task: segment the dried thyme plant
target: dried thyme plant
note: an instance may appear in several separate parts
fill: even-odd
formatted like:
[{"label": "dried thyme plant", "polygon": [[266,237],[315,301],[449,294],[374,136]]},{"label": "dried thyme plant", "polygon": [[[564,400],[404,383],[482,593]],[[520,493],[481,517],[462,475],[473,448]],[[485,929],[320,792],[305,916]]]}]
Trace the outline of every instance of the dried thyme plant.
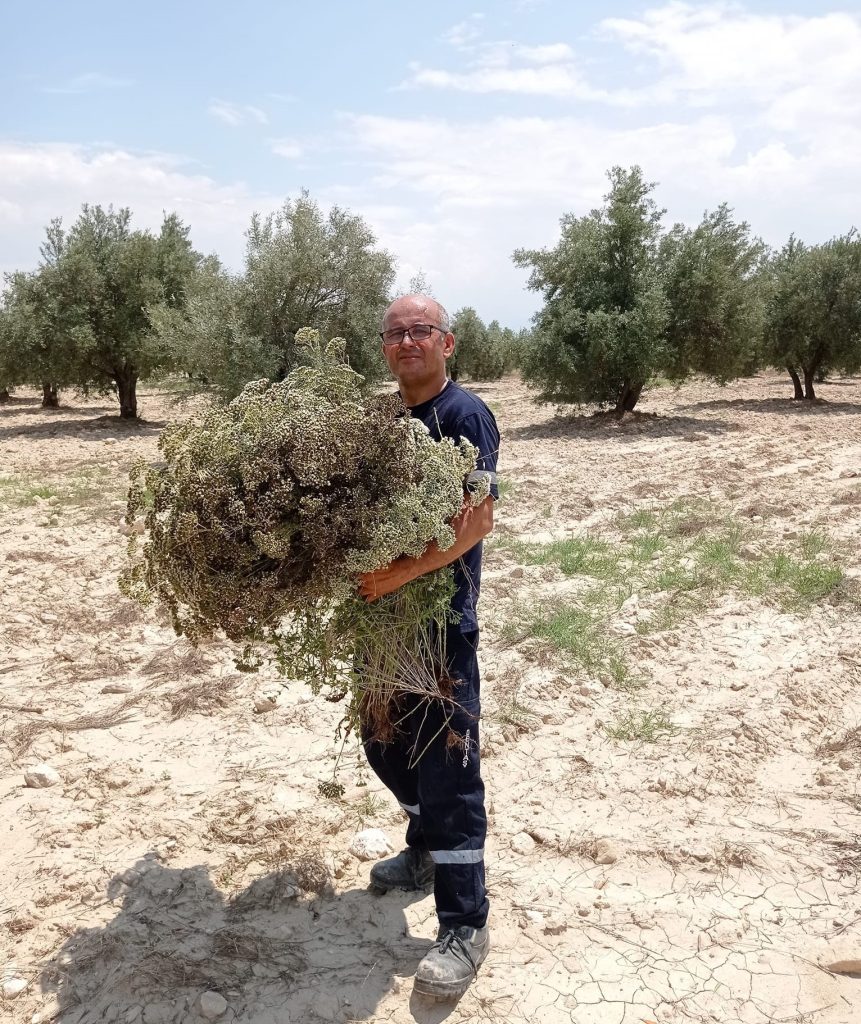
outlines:
[{"label": "dried thyme plant", "polygon": [[[210,409],[197,421],[168,426],[158,442],[165,462],[155,468],[139,464],[133,469],[126,518],[130,525],[142,513],[147,533],[143,541],[130,537],[129,560],[120,581],[123,592],[145,604],[158,600],[168,608],[176,632],[195,642],[221,634],[243,645],[242,666],[253,670],[268,653],[288,677],[307,680],[314,689],[353,694],[353,708],[362,700],[382,735],[389,731],[393,695],[405,690],[443,699],[449,696],[444,673],[444,638],[454,586],[450,567],[421,577],[371,605],[357,596],[357,577],[404,555],[418,557],[433,540],[444,550],[455,542],[451,523],[465,501],[464,479],[476,466],[476,451],[468,442],[434,441],[422,423],[407,416],[398,396],[365,398],[362,377],[345,365],[341,338],[322,345],[318,332],[307,329],[296,335],[307,362],[278,383],[252,382],[227,407]],[[476,505],[487,495],[475,492],[466,498]]]}]

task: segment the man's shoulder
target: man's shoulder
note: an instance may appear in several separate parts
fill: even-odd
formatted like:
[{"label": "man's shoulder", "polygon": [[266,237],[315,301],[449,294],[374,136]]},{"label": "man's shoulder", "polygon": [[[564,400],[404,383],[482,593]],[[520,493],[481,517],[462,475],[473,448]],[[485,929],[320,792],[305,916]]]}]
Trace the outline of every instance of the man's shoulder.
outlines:
[{"label": "man's shoulder", "polygon": [[495,422],[495,417],[486,403],[476,394],[455,381],[450,381],[442,395],[449,393],[448,403],[455,414],[462,419],[472,415],[483,415]]}]

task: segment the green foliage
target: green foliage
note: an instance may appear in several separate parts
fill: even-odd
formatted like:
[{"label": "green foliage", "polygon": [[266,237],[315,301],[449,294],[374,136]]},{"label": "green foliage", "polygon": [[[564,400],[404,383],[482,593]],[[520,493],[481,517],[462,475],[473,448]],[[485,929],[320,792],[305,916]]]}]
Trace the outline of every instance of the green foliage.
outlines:
[{"label": "green foliage", "polygon": [[447,365],[453,380],[465,375],[473,380],[484,381],[497,380],[520,365],[521,354],[528,332],[517,333],[509,328],[502,328],[496,319],[486,326],[472,307],[464,307],[456,312],[452,320],[451,328],[456,338],[455,352]]},{"label": "green foliage", "polygon": [[852,373],[861,368],[861,239],[855,230],[821,245],[810,247],[793,237],[772,259],[769,269],[769,292],[764,315],[764,357],[771,365],[788,370],[793,379],[796,398],[815,398],[814,381],[819,373],[836,370]]},{"label": "green foliage", "polygon": [[658,245],[662,212],[650,197],[655,185],[645,182],[639,166],[627,171],[617,166],[609,172],[611,187],[603,207],[583,217],[563,216],[561,240],[553,250],[519,250],[513,255],[516,265],[531,269],[529,288],[543,293],[545,305],[536,318],[537,333],[524,358],[524,379],[538,388],[541,401],[613,403],[618,411],[633,408],[644,384],[669,361],[664,332],[669,314],[658,270]]},{"label": "green foliage", "polygon": [[748,224],[735,222],[728,206],[723,203],[715,212],[707,214],[693,231],[677,224],[661,241],[660,262],[669,313],[666,334],[671,360],[667,369],[672,379],[681,380],[693,372],[702,373],[722,383],[755,370],[762,327],[763,301],[760,272],[766,249],[760,240],[751,238]]},{"label": "green foliage", "polygon": [[628,711],[615,722],[604,727],[608,736],[616,740],[629,741],[655,742],[662,737],[671,737],[679,732],[678,728],[663,711],[638,709]]},{"label": "green foliage", "polygon": [[557,540],[542,544],[515,541],[509,545],[510,549],[525,565],[557,565],[565,575],[583,575],[605,580],[617,580],[623,577],[619,551],[608,543],[592,536],[586,535]]},{"label": "green foliage", "polygon": [[185,314],[158,307],[148,310],[156,333],[174,354],[175,361],[203,390],[212,388],[226,400],[235,397],[249,380],[260,378],[282,379],[301,362],[302,354],[296,340],[298,330],[309,325],[327,336],[344,337],[350,365],[369,380],[378,379],[384,370],[377,333],[394,277],[394,261],[388,252],[376,248],[376,239],[363,219],[334,206],[326,216],[306,192],[265,217],[255,214],[248,231],[244,272],[236,276],[224,270],[215,259],[206,262],[192,285]]},{"label": "green foliage", "polygon": [[707,215],[694,230],[678,225],[664,234],[662,213],[651,198],[655,185],[644,181],[639,167],[609,171],[611,187],[603,206],[582,217],[563,216],[560,242],[551,250],[514,252],[515,264],[530,269],[529,287],[544,294],[544,305],[535,318],[536,331],[521,355],[524,379],[538,389],[541,402],[611,404],[618,413],[633,410],[644,386],[661,378],[678,381],[697,371],[723,383],[757,368],[763,312],[765,248],[744,223],[736,223],[726,203]]},{"label": "green foliage", "polygon": [[3,300],[3,324],[0,330],[0,376],[13,382],[39,385],[45,382],[103,393],[116,389],[124,418],[137,416],[136,387],[138,379],[166,366],[170,356],[155,340],[143,308],[156,302],[175,307],[183,301],[187,281],[199,261],[188,239],[188,230],[174,214],[166,216],[158,235],[130,228],[130,210],[86,206],[67,233],[58,218],[48,227],[39,268],[35,272],[10,274]]},{"label": "green foliage", "polygon": [[383,710],[396,689],[431,690],[439,684],[440,645],[454,587],[450,568],[423,576],[372,605],[357,597],[357,575],[385,566],[399,556],[419,556],[431,541],[447,549],[456,539],[450,521],[462,510],[464,479],[475,466],[476,451],[467,442],[433,441],[423,423],[407,416],[396,394],[363,401],[363,379],[343,362],[343,338],[321,347],[318,331],[296,332],[304,362],[279,383],[254,382],[226,407],[211,407],[199,421],[169,425],[158,442],[166,464],[155,469],[136,468],[129,497],[127,522],[143,512],[148,537],[141,550],[130,540],[131,561],[121,580],[124,592],[144,602],[159,599],[170,611],[176,631],[195,642],[222,630],[230,639],[247,645],[243,663],[253,668],[266,648],[287,675],[375,700]]}]

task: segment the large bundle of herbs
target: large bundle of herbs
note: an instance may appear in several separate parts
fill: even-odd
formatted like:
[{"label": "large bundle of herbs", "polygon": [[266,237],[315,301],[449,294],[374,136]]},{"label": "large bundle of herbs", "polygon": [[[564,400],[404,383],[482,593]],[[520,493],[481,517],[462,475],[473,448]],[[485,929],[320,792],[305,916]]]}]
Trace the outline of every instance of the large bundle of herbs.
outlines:
[{"label": "large bundle of herbs", "polygon": [[[383,567],[400,556],[418,556],[432,540],[444,550],[455,541],[451,521],[464,506],[464,479],[475,467],[476,451],[468,442],[434,441],[420,421],[410,418],[396,395],[366,398],[362,378],[345,364],[341,339],[322,345],[317,332],[305,330],[297,337],[308,361],[279,383],[252,382],[227,407],[212,407],[198,420],[169,426],[158,441],[164,463],[134,468],[126,518],[130,524],[142,513],[146,529],[143,543],[130,539],[130,560],[120,583],[125,593],[145,603],[158,600],[169,609],[175,630],[195,642],[221,633],[243,645],[243,666],[252,667],[271,655],[285,674],[340,693],[351,692],[370,706],[383,733],[394,694],[405,690],[446,697],[443,644],[453,586],[453,572],[447,568],[421,577],[371,605],[357,596],[357,575]],[[468,497],[475,505],[485,497],[479,493]]]}]

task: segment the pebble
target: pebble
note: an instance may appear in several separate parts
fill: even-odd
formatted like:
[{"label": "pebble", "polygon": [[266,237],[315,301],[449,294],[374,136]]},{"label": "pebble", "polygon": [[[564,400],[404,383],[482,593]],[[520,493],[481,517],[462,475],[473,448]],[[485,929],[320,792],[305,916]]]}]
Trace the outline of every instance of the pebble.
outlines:
[{"label": "pebble", "polygon": [[511,570],[509,577],[512,579],[521,579],[524,575],[524,571],[523,567],[518,566]]},{"label": "pebble", "polygon": [[854,767],[854,763],[851,758],[844,756],[839,758],[838,764],[841,769],[846,771],[850,770]]},{"label": "pebble", "polygon": [[639,597],[637,594],[633,594],[623,602],[620,608],[620,614],[624,617],[636,614],[639,607]]},{"label": "pebble", "polygon": [[2,983],[0,990],[4,999],[10,1000],[18,997],[26,989],[28,984],[26,980],[18,978],[10,978]]},{"label": "pebble", "polygon": [[129,684],[117,683],[108,683],[99,691],[104,694],[126,694],[133,691],[133,687]]},{"label": "pebble", "polygon": [[26,786],[32,788],[47,788],[57,785],[61,782],[61,778],[58,772],[51,766],[46,763],[42,763],[37,765],[25,772],[24,778]]},{"label": "pebble", "polygon": [[568,929],[568,925],[567,921],[560,917],[551,917],[545,922],[543,930],[545,935],[553,936],[557,936],[564,933]]},{"label": "pebble", "polygon": [[510,844],[511,849],[516,853],[523,855],[527,855],[533,852],[536,845],[535,841],[530,835],[525,832],[520,832],[513,837]]},{"label": "pebble", "polygon": [[59,619],[56,614],[48,612],[43,612],[40,616],[41,621],[46,624],[58,623]]},{"label": "pebble", "polygon": [[219,993],[212,991],[208,991],[201,994],[199,1001],[199,1010],[201,1015],[209,1020],[213,1020],[221,1016],[226,1010],[228,1005],[226,999]]},{"label": "pebble", "polygon": [[350,852],[358,859],[362,861],[378,860],[394,852],[390,841],[386,833],[379,829],[366,829],[356,834],[349,847]]},{"label": "pebble", "polygon": [[597,840],[595,847],[595,855],[594,859],[597,864],[606,865],[613,864],[619,859],[620,853],[615,843],[608,839],[604,838]]},{"label": "pebble", "polygon": [[525,927],[532,925],[544,929],[545,921],[544,915],[540,912],[535,910],[528,909],[523,911],[522,920],[522,926]]}]

